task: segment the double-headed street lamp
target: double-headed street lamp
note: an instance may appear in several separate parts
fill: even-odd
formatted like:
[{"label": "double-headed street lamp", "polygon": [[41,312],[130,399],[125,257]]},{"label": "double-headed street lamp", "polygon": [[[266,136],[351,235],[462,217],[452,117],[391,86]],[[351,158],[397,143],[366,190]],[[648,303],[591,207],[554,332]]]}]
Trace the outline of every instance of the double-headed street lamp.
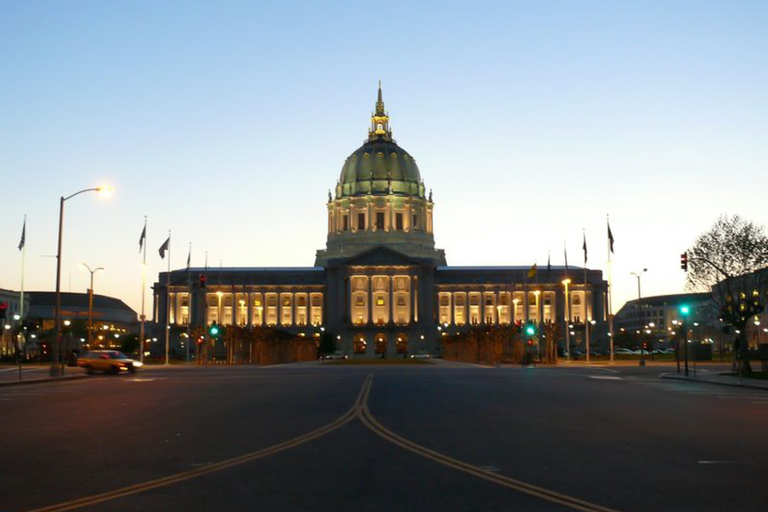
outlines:
[{"label": "double-headed street lamp", "polygon": [[[630,274],[637,278],[638,300],[637,304],[638,316],[638,321],[643,324],[642,316],[641,301],[641,278],[644,273],[647,272],[647,268],[643,268],[642,271],[637,273],[633,272]],[[643,351],[644,349],[641,340],[640,347],[640,353],[641,357],[639,362],[640,366],[645,366],[645,360]],[[642,333],[639,338],[642,340]]]},{"label": "double-headed street lamp", "polygon": [[571,282],[571,278],[567,278],[562,281],[563,286],[564,284],[565,304],[565,311],[566,343],[567,360],[570,361],[571,360],[570,337],[571,327],[569,289],[569,285]]},{"label": "double-headed street lamp", "polygon": [[89,320],[88,329],[88,343],[89,347],[92,347],[93,339],[93,307],[94,285],[94,274],[100,270],[105,271],[104,267],[99,267],[95,269],[91,269],[89,265],[85,263],[82,263],[83,267],[85,267],[90,273],[89,303],[89,309],[88,316]]},{"label": "double-headed street lamp", "polygon": [[91,191],[100,193],[103,195],[109,195],[112,191],[111,187],[105,186],[90,188],[81,190],[67,197],[61,196],[60,201],[60,210],[58,236],[57,261],[56,284],[55,288],[56,294],[54,321],[55,327],[55,336],[53,344],[52,357],[52,363],[50,369],[50,376],[58,376],[64,374],[64,358],[60,358],[61,344],[61,335],[60,314],[61,310],[60,299],[60,285],[61,263],[63,231],[64,205],[66,201],[80,194]]}]

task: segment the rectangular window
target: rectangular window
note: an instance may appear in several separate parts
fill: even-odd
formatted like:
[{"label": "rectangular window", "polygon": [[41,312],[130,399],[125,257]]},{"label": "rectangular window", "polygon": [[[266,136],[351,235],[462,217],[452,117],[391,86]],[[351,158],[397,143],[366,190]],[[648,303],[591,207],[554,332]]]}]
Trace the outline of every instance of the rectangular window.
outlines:
[{"label": "rectangular window", "polygon": [[359,213],[358,216],[358,224],[357,229],[360,230],[365,230],[365,214],[363,213]]},{"label": "rectangular window", "polygon": [[403,230],[403,217],[402,213],[396,213],[396,230],[401,231]]},{"label": "rectangular window", "polygon": [[417,230],[418,228],[418,216],[415,214],[414,213],[412,220],[412,228],[413,230]]},{"label": "rectangular window", "polygon": [[347,215],[343,215],[342,220],[342,229],[343,231],[347,231],[349,228],[349,219]]},{"label": "rectangular window", "polygon": [[376,215],[376,228],[382,230],[384,229],[384,223],[385,225],[384,218],[385,220],[384,213],[384,212],[377,212]]}]

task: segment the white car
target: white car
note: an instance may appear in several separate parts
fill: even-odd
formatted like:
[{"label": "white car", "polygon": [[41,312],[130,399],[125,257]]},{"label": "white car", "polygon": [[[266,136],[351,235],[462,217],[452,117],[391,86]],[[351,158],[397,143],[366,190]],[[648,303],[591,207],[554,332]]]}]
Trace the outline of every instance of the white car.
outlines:
[{"label": "white car", "polygon": [[320,360],[344,360],[349,359],[349,356],[345,354],[338,352],[334,352],[336,353],[328,354],[324,354],[320,356]]},{"label": "white car", "polygon": [[635,352],[629,349],[623,348],[616,348],[614,351],[615,354],[633,355],[636,353]]},{"label": "white car", "polygon": [[432,358],[431,354],[425,353],[419,353],[410,355],[411,360],[412,359],[430,359]]}]

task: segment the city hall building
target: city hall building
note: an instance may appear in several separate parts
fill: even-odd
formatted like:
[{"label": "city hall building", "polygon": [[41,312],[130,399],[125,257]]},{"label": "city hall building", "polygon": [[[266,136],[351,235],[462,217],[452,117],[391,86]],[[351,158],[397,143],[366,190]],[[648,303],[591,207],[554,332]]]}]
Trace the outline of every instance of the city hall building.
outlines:
[{"label": "city hall building", "polygon": [[337,349],[351,356],[370,357],[379,354],[441,353],[441,337],[481,325],[502,325],[517,322],[560,323],[560,346],[564,346],[567,328],[573,345],[582,340],[585,321],[590,323],[592,346],[607,344],[607,285],[601,271],[555,266],[529,277],[530,266],[456,267],[447,265],[445,252],[435,247],[433,228],[435,210],[414,157],[394,141],[380,88],[367,141],[345,160],[333,194],[329,193],[327,205],[327,247],[317,251],[313,267],[269,268],[247,267],[209,270],[205,288],[197,277],[207,271],[197,268],[161,273],[154,287],[155,323],[162,327],[168,318],[170,325],[234,324],[244,326],[273,326],[298,335],[318,337],[323,330],[335,337]]}]

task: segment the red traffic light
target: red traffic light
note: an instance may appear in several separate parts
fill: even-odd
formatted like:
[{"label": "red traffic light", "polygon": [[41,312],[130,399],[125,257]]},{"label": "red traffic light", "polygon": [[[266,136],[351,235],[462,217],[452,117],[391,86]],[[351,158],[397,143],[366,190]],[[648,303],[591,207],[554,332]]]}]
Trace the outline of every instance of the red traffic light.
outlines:
[{"label": "red traffic light", "polygon": [[206,288],[207,280],[207,276],[204,274],[199,274],[199,282],[200,288]]},{"label": "red traffic light", "polygon": [[685,252],[681,254],[680,259],[680,267],[682,270],[687,272],[688,268],[688,257],[687,252]]}]

